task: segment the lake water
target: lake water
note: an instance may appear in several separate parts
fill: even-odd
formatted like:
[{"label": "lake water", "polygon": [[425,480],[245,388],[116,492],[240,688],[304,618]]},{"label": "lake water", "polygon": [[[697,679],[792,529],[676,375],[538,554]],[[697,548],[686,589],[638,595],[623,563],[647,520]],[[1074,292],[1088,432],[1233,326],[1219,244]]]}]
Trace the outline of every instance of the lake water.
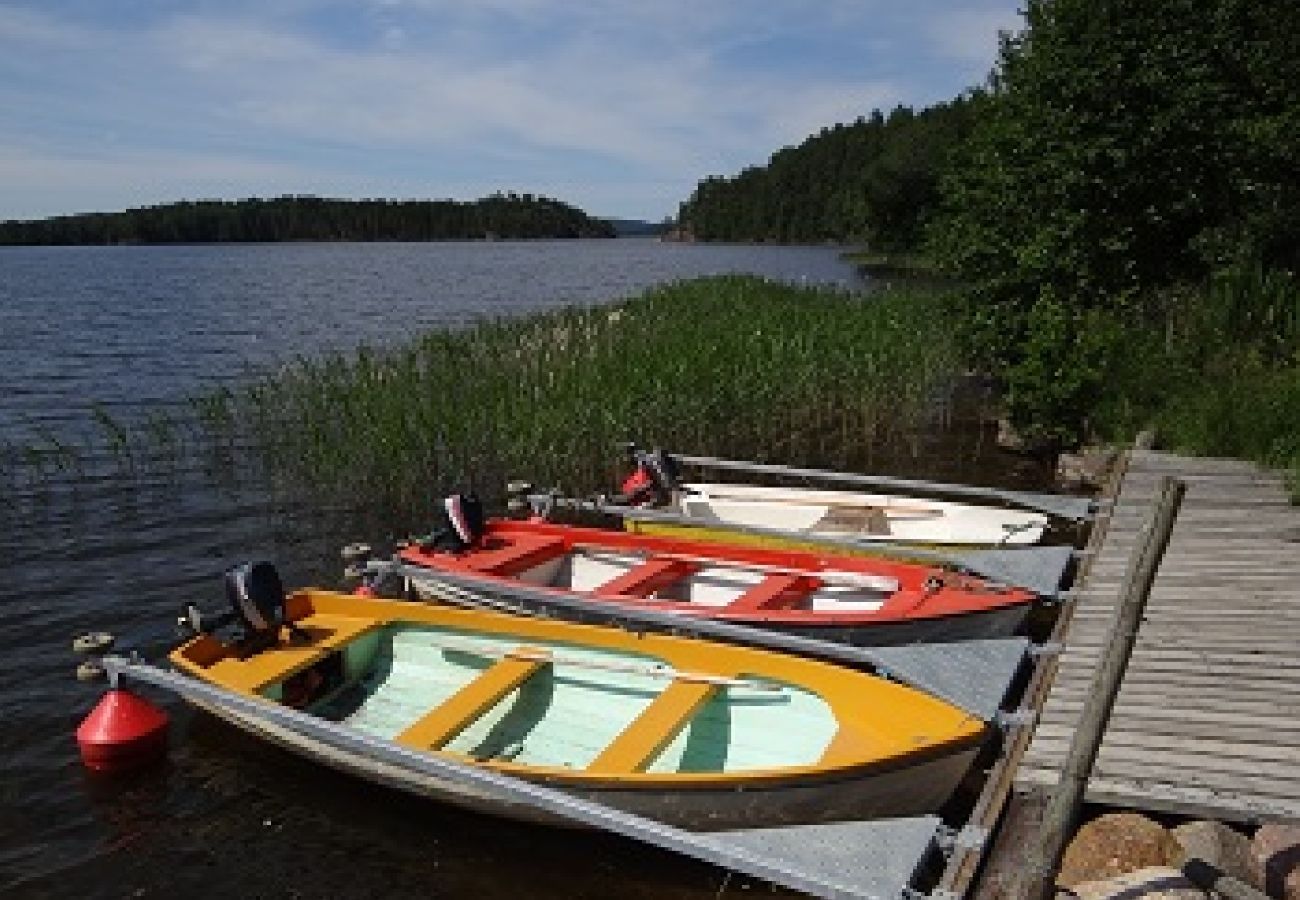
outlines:
[{"label": "lake water", "polygon": [[[196,469],[165,475],[108,470],[70,482],[6,484],[0,551],[9,563],[0,598],[0,891],[6,897],[564,897],[715,897],[726,876],[712,868],[605,836],[547,831],[464,814],[346,779],[253,741],[169,699],[173,747],[168,764],[126,779],[91,778],[81,769],[72,734],[99,691],[75,683],[69,641],[79,631],[107,627],[151,657],[165,652],[180,603],[218,599],[220,572],[245,558],[275,558],[290,584],[337,582],[337,546],[359,536],[344,518],[304,506],[284,508],[253,484]],[[76,444],[91,430],[88,408],[97,401],[118,418],[176,404],[197,390],[295,357],[401,340],[413,331],[562,304],[605,302],[669,280],[739,270],[797,282],[857,286],[856,274],[833,249],[714,246],[619,240],[580,242],[407,244],[320,244],[0,249],[0,441],[25,441],[41,433]],[[731,878],[726,893],[739,893],[744,880]]]},{"label": "lake water", "polygon": [[567,303],[595,304],[630,295],[654,284],[700,275],[742,271],[797,282],[858,286],[857,271],[825,247],[765,247],[663,243],[649,238],[595,241],[214,245],[138,247],[0,248],[0,440],[42,425],[60,428],[70,421],[81,421],[91,400],[113,411],[175,400],[211,382],[294,357],[396,341],[421,328],[458,324]]},{"label": "lake water", "polygon": [[[710,867],[607,836],[549,831],[466,814],[347,779],[263,745],[168,698],[173,742],[168,764],[125,779],[90,778],[79,764],[72,732],[99,692],[75,683],[69,641],[76,632],[108,627],[128,646],[155,658],[170,648],[173,618],[184,601],[216,604],[223,570],[249,558],[274,558],[289,584],[337,584],[341,543],[375,536],[343,512],[280,502],[239,473],[195,466],[172,472],[127,472],[105,467],[71,480],[1,482],[0,552],[8,562],[0,602],[0,894],[6,897],[197,897],[708,898],[770,892]],[[855,272],[830,248],[735,247],[619,240],[582,242],[407,244],[321,244],[84,248],[0,248],[0,441],[23,441],[42,434],[73,444],[86,435],[92,401],[125,418],[179,403],[192,392],[295,357],[401,340],[414,331],[563,304],[605,302],[669,280],[738,270],[796,282],[859,286]],[[1036,474],[981,460],[989,442],[976,427],[960,447],[944,432],[917,436],[913,455],[892,469],[907,474],[1032,487]]]}]

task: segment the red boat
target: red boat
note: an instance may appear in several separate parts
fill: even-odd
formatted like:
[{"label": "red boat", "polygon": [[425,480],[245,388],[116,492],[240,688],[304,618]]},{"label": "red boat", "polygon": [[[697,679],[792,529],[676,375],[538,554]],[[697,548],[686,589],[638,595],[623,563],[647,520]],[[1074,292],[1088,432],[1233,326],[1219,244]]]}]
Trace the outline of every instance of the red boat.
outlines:
[{"label": "red boat", "polygon": [[1000,637],[1018,632],[1035,597],[1031,592],[936,567],[864,557],[727,545],[534,521],[490,520],[472,545],[458,551],[411,545],[400,552],[404,573],[421,599],[531,611],[545,610],[548,598],[577,598],[629,609],[652,610],[780,630],[785,632],[863,646]]}]

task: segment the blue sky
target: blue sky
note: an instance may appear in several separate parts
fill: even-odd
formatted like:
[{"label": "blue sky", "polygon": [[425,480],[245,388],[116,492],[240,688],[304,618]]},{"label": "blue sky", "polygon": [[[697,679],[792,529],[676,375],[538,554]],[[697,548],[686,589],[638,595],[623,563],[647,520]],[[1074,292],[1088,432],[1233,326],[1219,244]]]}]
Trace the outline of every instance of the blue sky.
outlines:
[{"label": "blue sky", "polygon": [[1017,1],[1005,0],[391,0],[0,0],[0,219],[27,218],[198,198],[313,194],[325,196],[473,199],[498,190],[540,193],[566,200],[598,215],[658,219],[670,214],[704,176],[732,174],[832,123],[902,103],[922,107],[983,81],[996,55],[998,30],[1018,27]]}]

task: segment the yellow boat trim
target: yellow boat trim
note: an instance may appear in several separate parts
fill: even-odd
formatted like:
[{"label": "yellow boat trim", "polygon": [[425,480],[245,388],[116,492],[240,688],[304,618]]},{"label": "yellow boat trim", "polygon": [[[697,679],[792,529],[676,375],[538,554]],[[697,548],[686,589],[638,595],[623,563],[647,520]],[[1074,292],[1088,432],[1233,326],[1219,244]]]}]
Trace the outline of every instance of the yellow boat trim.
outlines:
[{"label": "yellow boat trim", "polygon": [[439,749],[476,720],[505,696],[551,663],[540,656],[508,656],[493,664],[477,677],[394,738],[397,743],[423,750]]},{"label": "yellow boat trim", "polygon": [[587,771],[597,774],[622,774],[642,771],[665,746],[669,744],[704,704],[714,697],[720,688],[718,684],[696,681],[674,680],[669,687],[657,696],[589,765]]},{"label": "yellow boat trim", "polygon": [[958,544],[939,545],[916,542],[881,541],[860,545],[830,545],[826,543],[738,531],[720,527],[669,524],[625,519],[624,524],[625,530],[631,533],[761,548],[810,551],[820,554],[877,558],[933,565],[933,559],[908,553],[908,548],[925,549],[945,549],[949,551],[967,546]]},{"label": "yellow boat trim", "polygon": [[[279,646],[259,652],[244,659],[226,657],[218,659],[204,672],[207,679],[241,693],[258,694],[270,685],[281,681],[313,665],[335,650],[345,646],[365,634],[386,625],[390,620],[338,615],[318,614],[297,624],[299,629],[307,634],[309,642],[297,643],[286,633]],[[207,648],[206,642],[198,648],[200,653]]]}]

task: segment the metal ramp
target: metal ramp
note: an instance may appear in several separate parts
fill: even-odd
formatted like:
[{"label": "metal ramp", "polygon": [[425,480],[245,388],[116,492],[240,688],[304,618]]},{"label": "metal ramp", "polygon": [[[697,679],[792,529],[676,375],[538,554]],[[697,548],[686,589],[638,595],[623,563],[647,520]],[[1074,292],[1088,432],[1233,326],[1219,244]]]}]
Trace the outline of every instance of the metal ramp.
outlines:
[{"label": "metal ramp", "polygon": [[[597,827],[817,897],[839,900],[897,900],[914,895],[918,879],[937,858],[951,833],[937,815],[715,832],[690,832],[529,782],[421,752],[288,708],[251,699],[133,659],[107,657],[102,660],[112,680],[138,680],[171,690],[195,702],[273,721],[275,725],[331,747],[363,753],[375,760],[405,766],[593,827]],[[929,684],[972,713],[991,723],[1026,659],[1028,642],[1020,637],[942,645],[916,645],[876,651],[890,675],[901,681]]]},{"label": "metal ramp", "polygon": [[[759,857],[772,860],[790,873],[791,880],[783,884],[820,897],[893,899],[903,897],[911,891],[927,862],[937,854],[941,823],[937,815],[876,821],[848,822],[729,832],[716,836],[720,843]],[[728,865],[721,858],[717,864]]]}]

